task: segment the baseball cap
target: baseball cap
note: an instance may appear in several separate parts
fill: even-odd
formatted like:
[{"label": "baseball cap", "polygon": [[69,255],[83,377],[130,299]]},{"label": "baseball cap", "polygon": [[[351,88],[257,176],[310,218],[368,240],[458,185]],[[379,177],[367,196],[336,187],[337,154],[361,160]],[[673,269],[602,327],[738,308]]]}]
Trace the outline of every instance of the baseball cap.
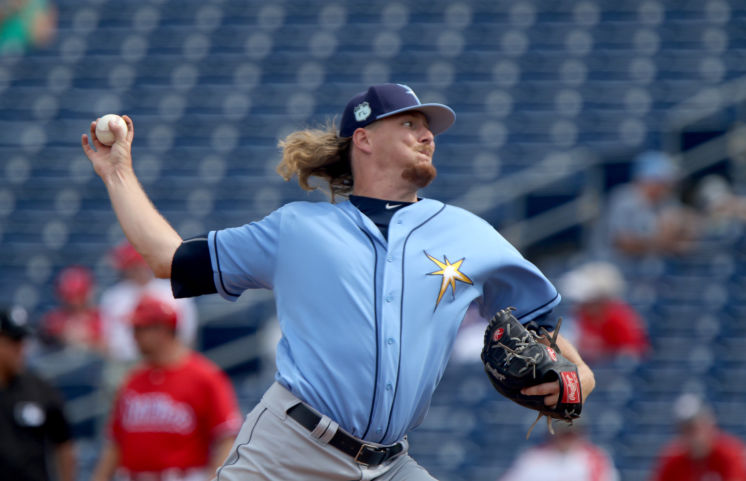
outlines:
[{"label": "baseball cap", "polygon": [[174,308],[168,303],[149,295],[144,295],[140,300],[133,311],[131,318],[131,325],[134,327],[140,327],[158,325],[164,325],[174,329],[176,328],[178,317]]},{"label": "baseball cap", "polygon": [[675,420],[680,426],[686,426],[699,419],[707,419],[711,418],[712,414],[711,408],[705,399],[694,393],[686,393],[681,395],[674,401],[673,412]]},{"label": "baseball cap", "polygon": [[62,300],[69,302],[79,302],[85,300],[89,295],[93,287],[93,275],[89,269],[79,266],[73,266],[65,269],[60,273],[56,281],[57,293]]},{"label": "baseball cap", "polygon": [[667,182],[675,180],[677,173],[676,166],[671,158],[666,153],[658,151],[648,151],[642,153],[636,157],[634,165],[633,174],[634,178],[640,180],[645,180]]},{"label": "baseball cap", "polygon": [[112,250],[111,255],[114,265],[118,270],[122,270],[141,265],[147,265],[144,259],[129,242],[125,241],[118,245]]},{"label": "baseball cap", "polygon": [[566,273],[559,278],[558,283],[562,291],[562,296],[573,302],[583,303],[601,299],[623,296],[626,286],[623,276],[617,267],[609,262],[601,261],[591,261]]},{"label": "baseball cap", "polygon": [[351,137],[357,128],[364,127],[378,120],[391,116],[410,111],[418,111],[423,113],[427,118],[431,132],[435,135],[442,133],[450,127],[455,121],[455,113],[450,107],[437,103],[422,104],[412,89],[407,85],[391,83],[370,86],[366,91],[357,94],[348,102],[344,110],[340,127],[340,137]]},{"label": "baseball cap", "polygon": [[25,309],[19,306],[8,308],[0,309],[0,334],[14,340],[21,340],[30,334],[30,330],[28,324],[28,315]]}]

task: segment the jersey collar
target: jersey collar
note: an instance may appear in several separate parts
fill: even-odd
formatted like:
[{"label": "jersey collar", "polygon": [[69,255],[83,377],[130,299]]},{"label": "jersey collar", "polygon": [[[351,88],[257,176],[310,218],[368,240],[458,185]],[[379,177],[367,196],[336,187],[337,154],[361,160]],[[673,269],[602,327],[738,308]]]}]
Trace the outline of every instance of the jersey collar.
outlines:
[{"label": "jersey collar", "polygon": [[[443,207],[444,203],[436,200],[421,197],[419,201],[408,206],[398,209],[392,218],[391,223],[401,222],[413,227],[421,224]],[[386,241],[377,226],[368,217],[364,215],[348,200],[334,204],[354,220],[356,224],[362,228],[368,233],[385,245]]]}]

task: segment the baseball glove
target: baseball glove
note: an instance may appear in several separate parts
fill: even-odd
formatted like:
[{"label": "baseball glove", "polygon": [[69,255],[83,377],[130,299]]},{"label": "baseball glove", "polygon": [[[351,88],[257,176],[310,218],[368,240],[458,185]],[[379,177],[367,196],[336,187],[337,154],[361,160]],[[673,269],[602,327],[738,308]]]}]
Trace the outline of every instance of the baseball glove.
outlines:
[{"label": "baseball glove", "polygon": [[[485,332],[484,344],[481,356],[487,375],[494,387],[505,397],[525,407],[538,411],[537,418],[527,433],[527,439],[541,417],[546,415],[549,431],[554,433],[551,425],[552,419],[559,419],[570,423],[580,416],[582,405],[581,389],[576,365],[564,357],[555,343],[562,322],[560,318],[552,336],[543,328],[538,328],[542,333],[538,335],[536,326],[529,324],[528,328],[521,324],[511,313],[515,308],[501,309],[490,321]],[[560,391],[560,398],[555,406],[544,405],[544,396],[529,396],[521,394],[522,389],[538,384],[559,381]],[[539,340],[547,340],[548,346]]]}]

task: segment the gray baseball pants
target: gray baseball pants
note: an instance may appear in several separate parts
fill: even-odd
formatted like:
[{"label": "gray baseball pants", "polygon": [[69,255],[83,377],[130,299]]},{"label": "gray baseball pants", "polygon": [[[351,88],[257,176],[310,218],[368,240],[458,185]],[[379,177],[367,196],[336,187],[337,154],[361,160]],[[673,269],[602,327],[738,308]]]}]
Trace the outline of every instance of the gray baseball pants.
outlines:
[{"label": "gray baseball pants", "polygon": [[323,434],[309,431],[287,415],[287,410],[301,401],[276,381],[267,391],[254,409],[248,414],[225,463],[217,471],[214,481],[413,481],[437,481],[409,456],[407,439],[403,439],[404,449],[401,453],[378,466],[369,467],[356,463],[353,458],[327,443],[339,426],[324,415],[319,425],[331,423],[331,429],[319,429]]}]

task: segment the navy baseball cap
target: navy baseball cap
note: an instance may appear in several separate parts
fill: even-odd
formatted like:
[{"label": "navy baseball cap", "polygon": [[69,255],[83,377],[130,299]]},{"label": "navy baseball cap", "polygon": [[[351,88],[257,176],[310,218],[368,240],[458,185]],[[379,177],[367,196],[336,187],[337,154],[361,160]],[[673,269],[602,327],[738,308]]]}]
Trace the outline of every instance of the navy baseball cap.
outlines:
[{"label": "navy baseball cap", "polygon": [[21,340],[30,334],[30,330],[28,324],[28,316],[26,311],[21,307],[13,307],[8,309],[0,309],[0,334],[14,340]]},{"label": "navy baseball cap", "polygon": [[422,112],[427,118],[430,130],[435,135],[442,133],[450,127],[455,121],[455,113],[450,107],[437,103],[422,104],[412,89],[408,85],[389,83],[371,86],[367,91],[358,93],[348,102],[343,113],[340,128],[340,137],[351,137],[357,128],[364,127],[378,120],[391,116],[410,111]]}]

